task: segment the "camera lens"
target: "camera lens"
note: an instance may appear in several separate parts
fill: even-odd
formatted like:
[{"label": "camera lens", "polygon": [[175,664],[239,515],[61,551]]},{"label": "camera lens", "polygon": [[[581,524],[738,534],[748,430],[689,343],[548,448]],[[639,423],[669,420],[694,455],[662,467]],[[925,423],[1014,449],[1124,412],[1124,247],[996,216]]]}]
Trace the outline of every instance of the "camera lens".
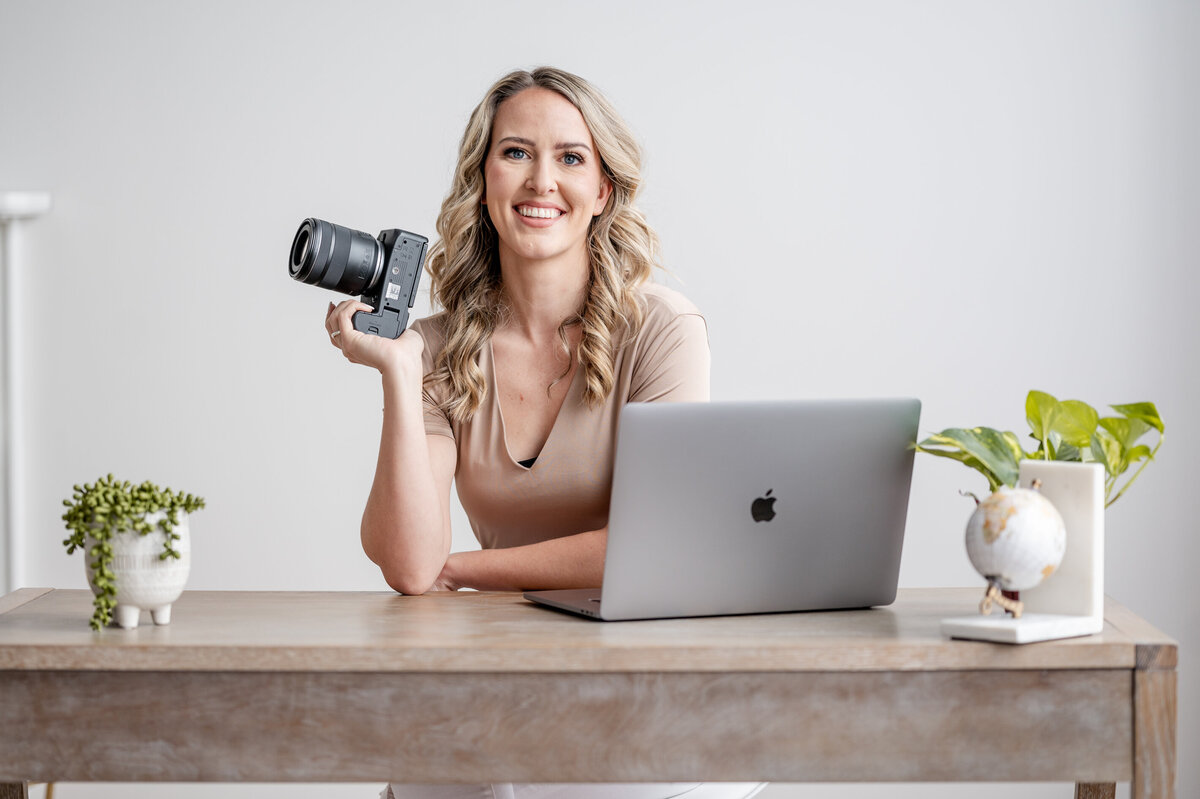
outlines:
[{"label": "camera lens", "polygon": [[296,280],[351,295],[365,294],[374,287],[382,272],[384,249],[382,244],[370,234],[309,217],[302,222],[294,238],[289,261],[289,273]]}]

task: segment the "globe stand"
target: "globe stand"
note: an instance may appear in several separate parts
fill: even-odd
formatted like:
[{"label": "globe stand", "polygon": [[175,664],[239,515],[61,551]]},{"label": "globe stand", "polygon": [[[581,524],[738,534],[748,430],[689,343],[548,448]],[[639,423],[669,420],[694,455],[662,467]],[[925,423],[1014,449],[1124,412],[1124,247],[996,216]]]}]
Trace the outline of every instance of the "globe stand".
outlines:
[{"label": "globe stand", "polygon": [[1033,460],[1021,461],[1018,484],[1028,488],[1035,479],[1041,481],[1041,493],[1052,502],[1064,520],[1066,532],[1066,547],[1063,559],[1056,572],[1036,587],[1021,592],[1024,611],[1019,619],[1004,615],[979,615],[942,619],[941,632],[949,637],[1018,644],[1095,634],[1103,630],[1104,524],[1104,470],[1103,465]]}]

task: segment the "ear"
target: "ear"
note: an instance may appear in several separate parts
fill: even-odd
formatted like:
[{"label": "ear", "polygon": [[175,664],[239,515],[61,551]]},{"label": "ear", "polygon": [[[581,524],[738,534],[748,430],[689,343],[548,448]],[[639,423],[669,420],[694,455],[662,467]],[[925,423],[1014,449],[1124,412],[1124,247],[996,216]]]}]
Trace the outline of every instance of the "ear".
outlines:
[{"label": "ear", "polygon": [[596,202],[594,206],[593,216],[598,216],[603,212],[612,193],[612,185],[607,176],[602,176],[602,180]]}]

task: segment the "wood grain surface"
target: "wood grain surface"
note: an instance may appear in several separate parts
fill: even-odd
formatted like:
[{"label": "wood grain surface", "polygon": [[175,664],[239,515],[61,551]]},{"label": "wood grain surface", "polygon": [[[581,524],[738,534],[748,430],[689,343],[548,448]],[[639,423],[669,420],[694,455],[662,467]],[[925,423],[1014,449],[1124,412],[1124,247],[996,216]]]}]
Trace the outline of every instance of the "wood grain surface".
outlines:
[{"label": "wood grain surface", "polygon": [[1139,669],[1176,669],[1178,662],[1178,646],[1174,640],[1134,613],[1107,597],[1105,609],[1106,628],[1111,627],[1136,642],[1135,657],[1135,667]]},{"label": "wood grain surface", "polygon": [[87,591],[25,589],[0,599],[0,798],[23,795],[26,781],[228,781],[591,782],[703,780],[846,781],[1071,781],[1078,797],[1111,797],[1114,782],[1131,781],[1134,799],[1174,799],[1177,643],[1111,600],[1102,635],[1018,646],[946,639],[939,631],[941,618],[974,612],[977,589],[904,589],[894,605],[873,610],[611,623],[592,622],[534,606],[515,594],[449,593],[406,598],[392,593],[186,592],[178,601],[171,626],[90,631],[91,597]]},{"label": "wood grain surface", "polygon": [[53,590],[49,588],[22,588],[0,597],[0,614],[7,613]]},{"label": "wood grain surface", "polygon": [[1115,783],[1082,783],[1076,785],[1075,799],[1115,799],[1116,788]]},{"label": "wood grain surface", "polygon": [[1049,672],[827,673],[512,674],[94,672],[83,677],[65,672],[8,672],[0,675],[0,778],[73,781],[141,779],[175,781],[610,781],[713,780],[829,781],[1050,780],[1122,781],[1131,779],[1131,686],[1125,671],[1090,670]]},{"label": "wood grain surface", "polygon": [[1151,798],[1174,799],[1176,778],[1177,674],[1173,669],[1136,670],[1134,678],[1135,710],[1134,725],[1134,774],[1131,792],[1133,799],[1147,799]]},{"label": "wood grain surface", "polygon": [[0,615],[0,669],[304,671],[330,669],[345,671],[805,671],[982,670],[1134,667],[1136,658],[1135,639],[1108,624],[1101,635],[1021,646],[950,640],[939,632],[941,618],[977,612],[979,592],[973,589],[903,589],[893,606],[866,610],[627,622],[594,622],[535,606],[517,594],[461,592],[409,597],[392,593],[292,592],[185,592],[175,605],[170,626],[154,627],[145,613],[138,629],[90,631],[91,594],[82,590],[53,590]]}]

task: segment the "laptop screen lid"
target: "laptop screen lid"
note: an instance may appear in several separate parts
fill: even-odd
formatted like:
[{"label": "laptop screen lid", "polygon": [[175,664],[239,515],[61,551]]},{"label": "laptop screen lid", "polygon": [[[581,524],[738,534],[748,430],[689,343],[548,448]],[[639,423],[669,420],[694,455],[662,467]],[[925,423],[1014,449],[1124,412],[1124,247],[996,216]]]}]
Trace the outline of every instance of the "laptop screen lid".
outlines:
[{"label": "laptop screen lid", "polygon": [[808,400],[775,402],[633,403],[622,409],[612,491],[603,589],[598,616],[604,619],[660,618],[860,607],[891,604],[896,594],[920,406],[916,399],[891,400]]}]

